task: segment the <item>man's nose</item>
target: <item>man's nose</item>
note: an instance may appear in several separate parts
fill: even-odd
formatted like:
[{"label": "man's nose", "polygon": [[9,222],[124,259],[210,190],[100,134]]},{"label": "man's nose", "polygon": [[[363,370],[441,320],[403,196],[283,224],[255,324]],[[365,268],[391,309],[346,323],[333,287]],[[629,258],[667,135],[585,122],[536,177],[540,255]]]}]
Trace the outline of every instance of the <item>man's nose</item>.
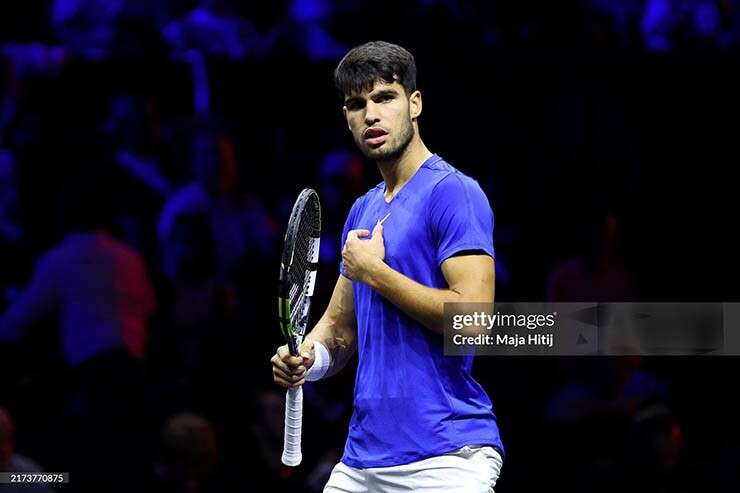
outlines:
[{"label": "man's nose", "polygon": [[376,123],[380,120],[377,110],[377,105],[371,101],[366,102],[365,123],[367,126],[371,126]]}]

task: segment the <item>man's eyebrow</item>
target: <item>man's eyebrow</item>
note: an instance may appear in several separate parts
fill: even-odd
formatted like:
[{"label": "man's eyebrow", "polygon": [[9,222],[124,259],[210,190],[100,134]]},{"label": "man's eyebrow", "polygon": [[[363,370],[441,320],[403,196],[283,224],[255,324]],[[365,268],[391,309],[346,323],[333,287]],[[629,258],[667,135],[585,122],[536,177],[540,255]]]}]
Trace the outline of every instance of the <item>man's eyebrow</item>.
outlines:
[{"label": "man's eyebrow", "polygon": [[383,89],[385,90],[381,90],[376,93],[371,95],[371,97],[394,96],[398,95],[398,92],[394,89]]},{"label": "man's eyebrow", "polygon": [[[396,96],[399,94],[397,90],[393,89],[385,89],[369,94],[368,99],[380,97],[391,96]],[[363,102],[366,98],[359,96],[352,96],[345,99],[344,104],[346,105],[350,103]]]}]

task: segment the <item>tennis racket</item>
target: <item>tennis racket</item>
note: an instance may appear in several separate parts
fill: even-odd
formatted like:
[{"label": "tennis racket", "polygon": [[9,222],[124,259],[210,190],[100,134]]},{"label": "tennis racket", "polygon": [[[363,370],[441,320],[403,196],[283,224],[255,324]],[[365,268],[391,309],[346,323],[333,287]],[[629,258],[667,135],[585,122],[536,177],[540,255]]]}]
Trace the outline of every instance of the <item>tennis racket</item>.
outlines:
[{"label": "tennis racket", "polygon": [[[291,213],[285,237],[281,263],[278,308],[281,331],[286,340],[291,355],[297,356],[305,334],[315,284],[319,251],[321,223],[321,214],[318,194],[312,189],[304,189],[297,198]],[[295,387],[287,390],[282,463],[288,466],[298,466],[302,461],[301,449],[303,398],[303,387]]]}]

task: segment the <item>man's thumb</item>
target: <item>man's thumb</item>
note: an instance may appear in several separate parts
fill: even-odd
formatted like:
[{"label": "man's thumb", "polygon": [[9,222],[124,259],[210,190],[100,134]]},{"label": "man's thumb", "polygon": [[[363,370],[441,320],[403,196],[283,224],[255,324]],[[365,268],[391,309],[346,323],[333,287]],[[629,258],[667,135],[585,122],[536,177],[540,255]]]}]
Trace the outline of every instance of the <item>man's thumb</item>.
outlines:
[{"label": "man's thumb", "polygon": [[373,237],[376,237],[374,236],[379,235],[382,239],[383,233],[383,225],[379,223],[377,224],[376,224],[373,230]]}]

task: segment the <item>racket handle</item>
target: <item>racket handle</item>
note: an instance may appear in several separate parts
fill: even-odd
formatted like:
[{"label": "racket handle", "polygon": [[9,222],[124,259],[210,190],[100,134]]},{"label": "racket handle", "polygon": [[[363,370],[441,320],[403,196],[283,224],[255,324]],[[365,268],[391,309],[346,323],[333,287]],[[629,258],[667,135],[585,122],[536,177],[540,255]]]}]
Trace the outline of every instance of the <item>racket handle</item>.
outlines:
[{"label": "racket handle", "polygon": [[284,448],[282,458],[282,463],[288,466],[296,466],[300,464],[302,460],[301,447],[302,422],[303,404],[303,391],[302,386],[288,389],[286,396],[285,427],[284,428]]}]

